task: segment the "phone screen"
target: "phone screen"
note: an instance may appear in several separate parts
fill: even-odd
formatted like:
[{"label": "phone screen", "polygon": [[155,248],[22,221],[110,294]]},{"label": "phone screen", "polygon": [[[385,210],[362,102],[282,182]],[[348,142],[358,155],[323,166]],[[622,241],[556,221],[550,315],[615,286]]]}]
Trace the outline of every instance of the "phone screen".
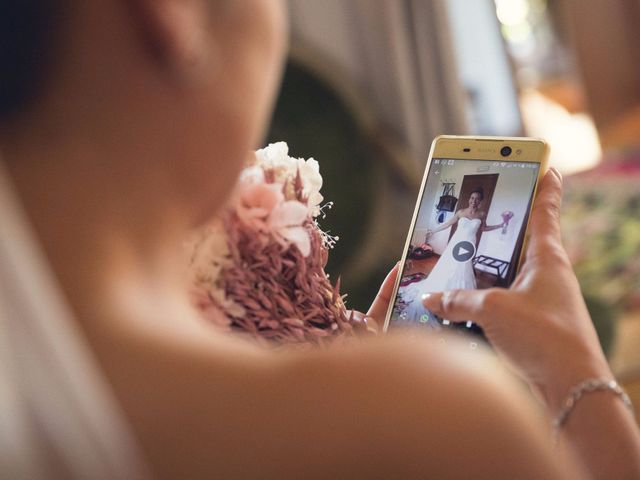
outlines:
[{"label": "phone screen", "polygon": [[510,286],[515,277],[522,248],[530,209],[541,163],[507,161],[435,158],[431,162],[405,259],[399,273],[400,281],[390,318],[389,327],[412,326],[428,329],[458,329],[482,335],[481,329],[472,322],[453,322],[435,315],[423,307],[421,297],[423,293],[462,289],[479,289]]}]

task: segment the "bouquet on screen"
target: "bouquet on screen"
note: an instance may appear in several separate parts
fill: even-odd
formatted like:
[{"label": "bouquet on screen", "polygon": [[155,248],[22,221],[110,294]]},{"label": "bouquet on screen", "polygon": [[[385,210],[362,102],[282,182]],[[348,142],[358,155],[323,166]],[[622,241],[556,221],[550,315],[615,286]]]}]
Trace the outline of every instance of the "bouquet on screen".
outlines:
[{"label": "bouquet on screen", "polygon": [[504,235],[507,233],[507,228],[510,222],[514,216],[514,213],[511,211],[506,211],[501,214],[502,220],[503,218],[502,229],[501,234]]},{"label": "bouquet on screen", "polygon": [[297,159],[289,156],[287,143],[279,142],[257,151],[253,160],[242,172],[230,203],[194,241],[190,268],[194,303],[205,319],[226,330],[243,332],[263,343],[271,345],[293,344],[306,346],[340,342],[354,335],[354,328],[364,328],[345,308],[344,297],[340,293],[340,279],[333,286],[324,270],[330,250],[338,239],[322,231],[317,222],[333,204],[322,205],[323,199],[320,190],[322,183],[318,162],[313,159]]}]

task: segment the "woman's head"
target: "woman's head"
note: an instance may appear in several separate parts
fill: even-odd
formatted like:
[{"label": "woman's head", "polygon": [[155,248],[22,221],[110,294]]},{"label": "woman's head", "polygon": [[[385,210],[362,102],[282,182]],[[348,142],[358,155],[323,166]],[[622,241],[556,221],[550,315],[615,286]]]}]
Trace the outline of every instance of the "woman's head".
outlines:
[{"label": "woman's head", "polygon": [[0,121],[25,108],[38,94],[45,76],[48,62],[52,56],[55,37],[56,24],[59,20],[57,9],[60,5],[59,0],[0,0],[0,73]]},{"label": "woman's head", "polygon": [[469,200],[469,206],[473,208],[478,208],[480,204],[484,198],[484,189],[480,186],[478,186],[471,192]]},{"label": "woman's head", "polygon": [[[262,138],[278,83],[286,39],[284,8],[280,0],[0,0],[0,14],[3,18],[0,48],[0,147],[6,146],[8,161],[13,162],[27,142],[41,144],[52,157],[57,149],[71,163],[71,151],[85,146],[95,155],[81,155],[85,164],[64,164],[67,176],[81,170],[94,173],[106,182],[112,179],[139,199],[145,194],[150,198],[161,191],[196,221],[223,202],[247,153]],[[8,28],[6,23],[14,23],[17,28]]]}]

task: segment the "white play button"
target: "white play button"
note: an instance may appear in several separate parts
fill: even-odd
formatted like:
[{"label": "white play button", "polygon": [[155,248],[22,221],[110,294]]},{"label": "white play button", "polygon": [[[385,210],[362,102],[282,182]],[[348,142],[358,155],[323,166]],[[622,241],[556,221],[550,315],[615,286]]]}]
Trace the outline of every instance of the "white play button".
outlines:
[{"label": "white play button", "polygon": [[460,262],[466,262],[470,260],[474,257],[475,253],[475,246],[470,242],[466,241],[462,241],[453,246],[453,255],[454,259]]}]

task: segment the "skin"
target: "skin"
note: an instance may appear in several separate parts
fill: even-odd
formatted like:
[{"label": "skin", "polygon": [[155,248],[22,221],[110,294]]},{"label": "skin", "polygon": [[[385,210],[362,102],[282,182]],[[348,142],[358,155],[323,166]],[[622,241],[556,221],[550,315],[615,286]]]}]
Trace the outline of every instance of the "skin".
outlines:
[{"label": "skin", "polygon": [[[559,219],[562,194],[562,179],[557,171],[552,170],[545,178],[532,213],[529,244],[521,271],[510,289],[492,289],[477,291],[452,291],[424,296],[424,305],[436,313],[454,321],[471,319],[479,324],[498,354],[507,360],[543,400],[551,412],[558,412],[571,388],[587,378],[612,379],[613,375],[604,356],[567,254],[562,245]],[[566,448],[574,447],[587,465],[594,478],[638,478],[640,470],[640,436],[633,417],[620,400],[609,392],[589,394],[579,402],[561,433]],[[606,415],[607,421],[601,422],[597,415]]]},{"label": "skin", "polygon": [[486,212],[480,210],[483,198],[481,194],[477,192],[472,192],[468,202],[468,207],[463,209],[459,209],[452,218],[435,229],[433,230],[428,230],[426,236],[426,242],[434,234],[447,229],[453,226],[462,218],[466,218],[471,220],[476,219],[480,219],[482,223],[480,231],[485,232],[492,231],[503,227],[505,224],[487,225],[486,222]]},{"label": "skin", "polygon": [[[260,143],[274,99],[286,46],[286,23],[281,3],[274,0],[206,2],[204,0],[72,0],[54,68],[42,96],[20,115],[0,124],[0,137],[6,164],[43,248],[82,330],[106,375],[155,475],[159,478],[580,478],[580,465],[563,453],[553,455],[545,418],[496,360],[484,353],[471,353],[451,339],[446,347],[429,337],[378,337],[349,348],[278,355],[220,334],[193,313],[184,284],[182,243],[194,226],[200,225],[224,203],[247,152]],[[395,272],[391,273],[367,314],[379,322],[387,309]],[[566,382],[570,377],[562,350],[540,354],[553,355],[558,367],[552,372],[540,365],[540,371]],[[538,243],[549,237],[553,229],[547,210],[538,209]],[[575,307],[576,338],[590,328],[578,300],[566,303]],[[548,364],[533,355],[522,359],[521,370],[537,371],[539,364]],[[504,337],[504,343],[521,342],[524,336]],[[594,352],[569,349],[566,352],[590,356]],[[571,269],[564,263],[563,275],[571,280]],[[552,377],[543,382],[551,391]]]}]

